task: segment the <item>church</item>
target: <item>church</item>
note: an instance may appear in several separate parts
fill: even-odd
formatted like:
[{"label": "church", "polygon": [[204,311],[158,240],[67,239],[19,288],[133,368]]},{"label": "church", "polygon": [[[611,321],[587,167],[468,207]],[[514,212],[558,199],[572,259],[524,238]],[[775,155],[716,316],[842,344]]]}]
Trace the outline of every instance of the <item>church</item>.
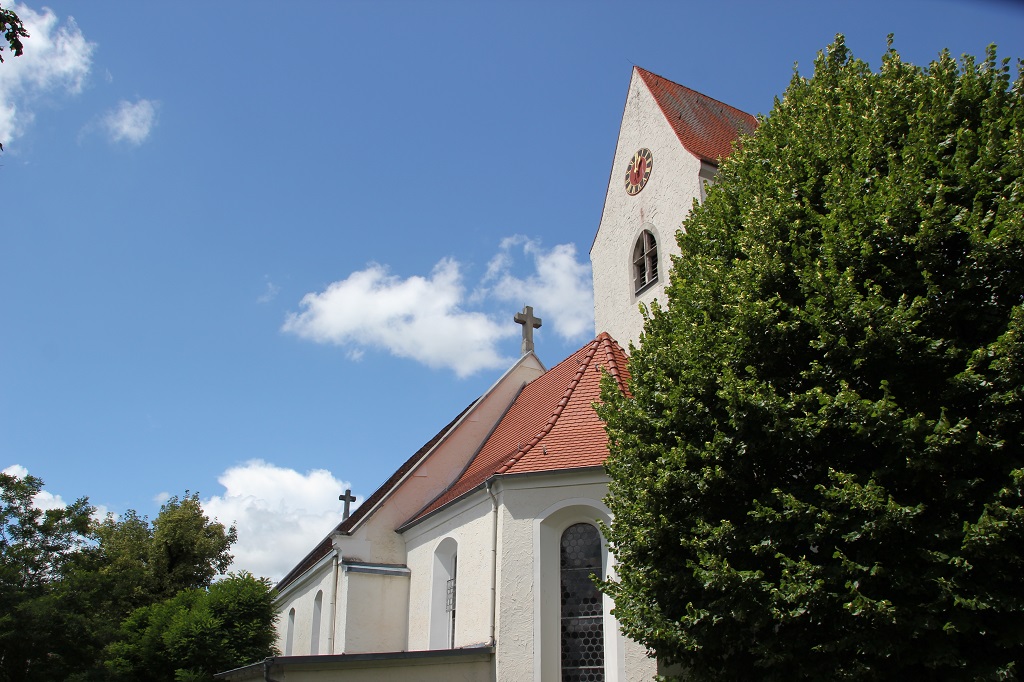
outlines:
[{"label": "church", "polygon": [[601,377],[607,373],[625,392],[628,375],[626,348],[638,342],[642,328],[641,307],[664,295],[677,233],[694,202],[702,200],[722,158],[729,156],[738,137],[755,132],[755,117],[640,68],[633,67],[600,224],[591,249],[597,337],[550,369],[534,353],[532,333],[541,323],[529,306],[514,317],[523,327],[522,356],[497,381],[403,463],[387,481],[303,558],[277,585],[278,647],[282,655],[217,675],[221,680],[328,681],[604,681],[651,680],[661,669],[644,646],[623,637],[611,612],[613,603],[595,588],[589,576],[614,577],[615,561],[600,535],[600,524],[611,520],[603,499],[607,490],[607,435],[592,406],[599,398]]}]

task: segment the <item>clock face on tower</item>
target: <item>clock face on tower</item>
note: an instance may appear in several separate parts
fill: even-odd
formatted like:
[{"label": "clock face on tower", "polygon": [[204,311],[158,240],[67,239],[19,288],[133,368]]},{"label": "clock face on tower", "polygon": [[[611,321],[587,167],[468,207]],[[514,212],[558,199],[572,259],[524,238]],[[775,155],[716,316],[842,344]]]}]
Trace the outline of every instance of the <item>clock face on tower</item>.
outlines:
[{"label": "clock face on tower", "polygon": [[644,188],[650,176],[653,166],[653,156],[651,151],[646,148],[642,148],[635,153],[632,158],[628,167],[625,179],[625,186],[626,190],[629,195],[636,195]]}]

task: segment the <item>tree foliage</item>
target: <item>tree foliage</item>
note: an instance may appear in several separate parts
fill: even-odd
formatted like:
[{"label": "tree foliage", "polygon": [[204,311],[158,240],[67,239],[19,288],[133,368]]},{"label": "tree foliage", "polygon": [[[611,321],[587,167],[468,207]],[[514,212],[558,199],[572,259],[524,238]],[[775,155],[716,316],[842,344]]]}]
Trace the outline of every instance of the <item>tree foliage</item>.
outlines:
[{"label": "tree foliage", "polygon": [[237,538],[236,529],[208,519],[203,511],[197,493],[187,494],[181,498],[174,496],[163,504],[153,526],[148,559],[157,593],[164,597],[172,596],[180,591],[191,588],[208,586],[216,575],[224,573],[230,565],[233,558],[229,550]]},{"label": "tree foliage", "polygon": [[[21,39],[30,37],[23,25],[19,17],[14,11],[0,7],[0,33],[3,33],[4,38],[14,56],[22,56],[24,47]],[[2,54],[0,55],[0,63],[4,62]],[[3,50],[3,46],[0,44],[0,54]]]},{"label": "tree foliage", "polygon": [[32,476],[19,477],[0,472],[0,681],[61,679],[74,662],[77,650],[75,614],[66,612],[52,586],[65,578],[88,533],[92,508],[84,498],[60,509],[41,510],[33,504],[42,487],[42,480]]},{"label": "tree foliage", "polygon": [[256,578],[244,572],[231,575],[205,589],[190,588],[179,592],[173,597],[135,611],[122,623],[119,639],[108,647],[106,665],[111,680],[133,681],[142,679],[158,682],[183,680],[212,682],[214,673],[261,660],[274,653],[274,630],[269,626],[274,621],[273,592],[269,580]]},{"label": "tree foliage", "polygon": [[91,519],[94,511],[85,498],[63,508],[42,511],[33,503],[43,484],[37,477],[0,474],[0,682],[78,680],[175,679],[175,670],[195,681],[210,679],[210,674],[273,654],[274,620],[269,582],[244,573],[213,582],[231,563],[230,549],[237,531],[205,516],[196,493],[168,499],[153,522],[133,511],[99,521]]},{"label": "tree foliage", "polygon": [[998,62],[994,46],[982,62],[943,53],[925,69],[904,63],[890,45],[878,73],[851,56],[841,37],[816,59],[813,78],[796,75],[757,132],[721,167],[718,182],[685,224],[664,307],[651,306],[640,347],[631,352],[630,397],[605,386],[601,411],[611,437],[608,538],[618,560],[618,581],[606,584],[624,631],[698,679],[1019,679],[1024,648],[1024,331],[1024,75],[1011,84],[1007,61]]}]

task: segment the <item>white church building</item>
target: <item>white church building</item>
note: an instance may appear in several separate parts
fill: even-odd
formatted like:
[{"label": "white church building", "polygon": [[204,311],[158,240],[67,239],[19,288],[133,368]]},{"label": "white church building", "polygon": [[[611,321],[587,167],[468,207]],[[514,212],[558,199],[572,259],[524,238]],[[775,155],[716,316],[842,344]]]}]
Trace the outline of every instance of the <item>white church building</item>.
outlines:
[{"label": "white church building", "polygon": [[288,573],[278,585],[278,657],[217,675],[223,680],[322,681],[604,681],[649,680],[660,671],[658,662],[639,644],[623,637],[611,612],[613,603],[595,589],[589,575],[613,576],[615,561],[602,539],[598,524],[611,522],[605,505],[607,436],[593,408],[604,372],[626,390],[626,348],[639,340],[642,324],[639,306],[663,296],[678,229],[740,134],[753,134],[757,124],[755,117],[637,67],[633,69],[600,224],[591,250],[597,337],[548,370],[533,351],[532,330],[540,323],[528,308],[515,317],[523,326],[523,355],[488,390],[445,426]]}]

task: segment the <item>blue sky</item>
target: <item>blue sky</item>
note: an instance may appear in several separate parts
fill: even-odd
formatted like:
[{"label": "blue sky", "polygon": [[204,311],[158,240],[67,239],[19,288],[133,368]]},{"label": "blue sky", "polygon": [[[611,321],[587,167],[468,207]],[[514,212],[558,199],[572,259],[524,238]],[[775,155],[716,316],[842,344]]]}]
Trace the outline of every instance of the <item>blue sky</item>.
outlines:
[{"label": "blue sky", "polygon": [[0,469],[39,476],[45,481],[44,507],[83,496],[114,514],[131,508],[153,517],[168,494],[198,491],[211,514],[240,526],[235,566],[277,578],[332,527],[340,512],[337,494],[349,486],[361,498],[495,380],[519,352],[519,330],[511,316],[528,303],[545,322],[536,337],[539,358],[551,367],[593,336],[588,253],[598,222],[633,63],[752,113],[767,113],[792,76],[794,63],[809,76],[814,55],[842,31],[855,55],[877,68],[891,31],[903,59],[923,65],[944,49],[981,56],[993,41],[1003,57],[1024,58],[1024,7],[994,1],[701,3],[542,2],[225,2],[179,5],[112,1],[14,5],[31,32],[25,55],[0,65],[0,198]]}]

